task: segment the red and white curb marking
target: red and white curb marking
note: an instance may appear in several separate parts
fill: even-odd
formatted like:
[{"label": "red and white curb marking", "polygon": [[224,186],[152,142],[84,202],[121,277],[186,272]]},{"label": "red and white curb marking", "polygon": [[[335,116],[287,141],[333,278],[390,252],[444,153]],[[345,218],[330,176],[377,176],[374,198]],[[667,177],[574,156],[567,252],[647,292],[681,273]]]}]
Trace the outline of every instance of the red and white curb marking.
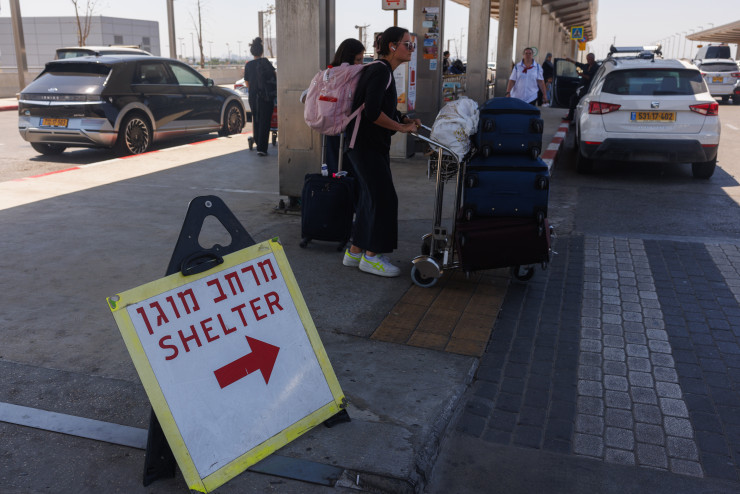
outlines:
[{"label": "red and white curb marking", "polygon": [[566,122],[560,125],[553,138],[541,155],[541,159],[547,164],[549,170],[552,172],[552,168],[555,160],[569,129],[569,124]]}]

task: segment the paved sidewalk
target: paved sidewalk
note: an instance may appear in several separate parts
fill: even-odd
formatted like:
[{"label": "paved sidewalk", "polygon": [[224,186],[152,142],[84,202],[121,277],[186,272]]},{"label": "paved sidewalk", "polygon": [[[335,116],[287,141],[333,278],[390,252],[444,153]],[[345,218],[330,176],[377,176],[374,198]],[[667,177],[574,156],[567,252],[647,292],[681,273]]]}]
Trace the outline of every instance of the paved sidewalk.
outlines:
[{"label": "paved sidewalk", "polygon": [[[425,158],[393,161],[394,181],[405,206],[399,216],[399,249],[390,257],[402,267],[402,277],[384,280],[343,266],[333,243],[314,242],[306,249],[300,249],[300,216],[273,212],[278,200],[276,151],[262,159],[248,151],[244,134],[127,158],[74,167],[60,173],[0,183],[0,246],[10,254],[0,259],[1,344],[0,368],[6,377],[0,385],[0,402],[144,429],[148,424],[149,404],[105,301],[105,297],[163,276],[189,201],[199,195],[215,194],[221,197],[257,241],[279,236],[347,399],[352,423],[312,430],[278,452],[281,456],[339,466],[344,473],[335,490],[342,490],[359,479],[359,488],[384,492],[419,492],[424,488],[436,460],[440,441],[463,397],[479,362],[478,357],[370,339],[391,310],[410,288],[410,260],[419,253],[420,237],[431,229],[433,183],[427,180]],[[183,492],[183,477],[160,481],[147,490],[141,487],[142,450],[0,422],[0,490],[11,492],[64,491]],[[323,487],[247,472],[224,485],[218,492],[323,492]],[[498,305],[508,280],[492,277],[482,304]],[[544,109],[546,143],[558,132],[560,110]],[[540,271],[534,280],[546,280]]]}]

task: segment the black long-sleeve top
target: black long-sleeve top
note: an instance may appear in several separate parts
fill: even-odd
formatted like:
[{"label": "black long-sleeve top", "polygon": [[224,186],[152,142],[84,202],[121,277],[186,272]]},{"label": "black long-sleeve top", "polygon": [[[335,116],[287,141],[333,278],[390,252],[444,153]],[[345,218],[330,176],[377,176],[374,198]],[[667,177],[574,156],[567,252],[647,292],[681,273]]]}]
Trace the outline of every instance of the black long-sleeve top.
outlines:
[{"label": "black long-sleeve top", "polygon": [[[357,140],[361,142],[359,147],[372,146],[389,153],[391,142],[391,137],[395,132],[372,123],[379,117],[381,112],[393,120],[400,121],[401,115],[397,110],[397,94],[390,63],[384,60],[380,60],[381,63],[373,63],[364,68],[357,85],[352,107],[353,111],[359,108],[361,104],[365,102],[365,107],[362,112]],[[351,137],[356,120],[352,120],[348,126],[347,135]]]}]

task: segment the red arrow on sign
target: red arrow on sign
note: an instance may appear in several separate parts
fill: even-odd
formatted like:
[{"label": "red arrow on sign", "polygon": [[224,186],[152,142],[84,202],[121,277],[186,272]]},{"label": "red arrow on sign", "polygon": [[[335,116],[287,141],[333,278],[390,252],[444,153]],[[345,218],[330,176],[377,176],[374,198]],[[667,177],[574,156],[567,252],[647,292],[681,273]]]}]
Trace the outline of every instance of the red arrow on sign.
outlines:
[{"label": "red arrow on sign", "polygon": [[267,385],[280,348],[256,339],[245,336],[252,351],[248,354],[243,356],[228,364],[214,371],[217,381],[222,389],[256,371],[260,370]]}]

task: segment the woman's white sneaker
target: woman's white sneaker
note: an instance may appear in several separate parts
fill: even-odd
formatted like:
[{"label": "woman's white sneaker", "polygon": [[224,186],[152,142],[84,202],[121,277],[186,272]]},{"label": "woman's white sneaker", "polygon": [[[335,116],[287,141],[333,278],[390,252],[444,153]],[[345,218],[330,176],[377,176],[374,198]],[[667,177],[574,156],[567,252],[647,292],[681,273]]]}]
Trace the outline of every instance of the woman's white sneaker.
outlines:
[{"label": "woman's white sneaker", "polygon": [[343,265],[351,267],[358,267],[361,261],[362,253],[358,253],[356,254],[349,251],[350,250],[346,248],[343,260]]},{"label": "woman's white sneaker", "polygon": [[394,266],[386,256],[382,255],[376,255],[378,256],[368,258],[364,253],[359,263],[359,269],[362,271],[384,277],[396,277],[400,275],[400,268]]}]

